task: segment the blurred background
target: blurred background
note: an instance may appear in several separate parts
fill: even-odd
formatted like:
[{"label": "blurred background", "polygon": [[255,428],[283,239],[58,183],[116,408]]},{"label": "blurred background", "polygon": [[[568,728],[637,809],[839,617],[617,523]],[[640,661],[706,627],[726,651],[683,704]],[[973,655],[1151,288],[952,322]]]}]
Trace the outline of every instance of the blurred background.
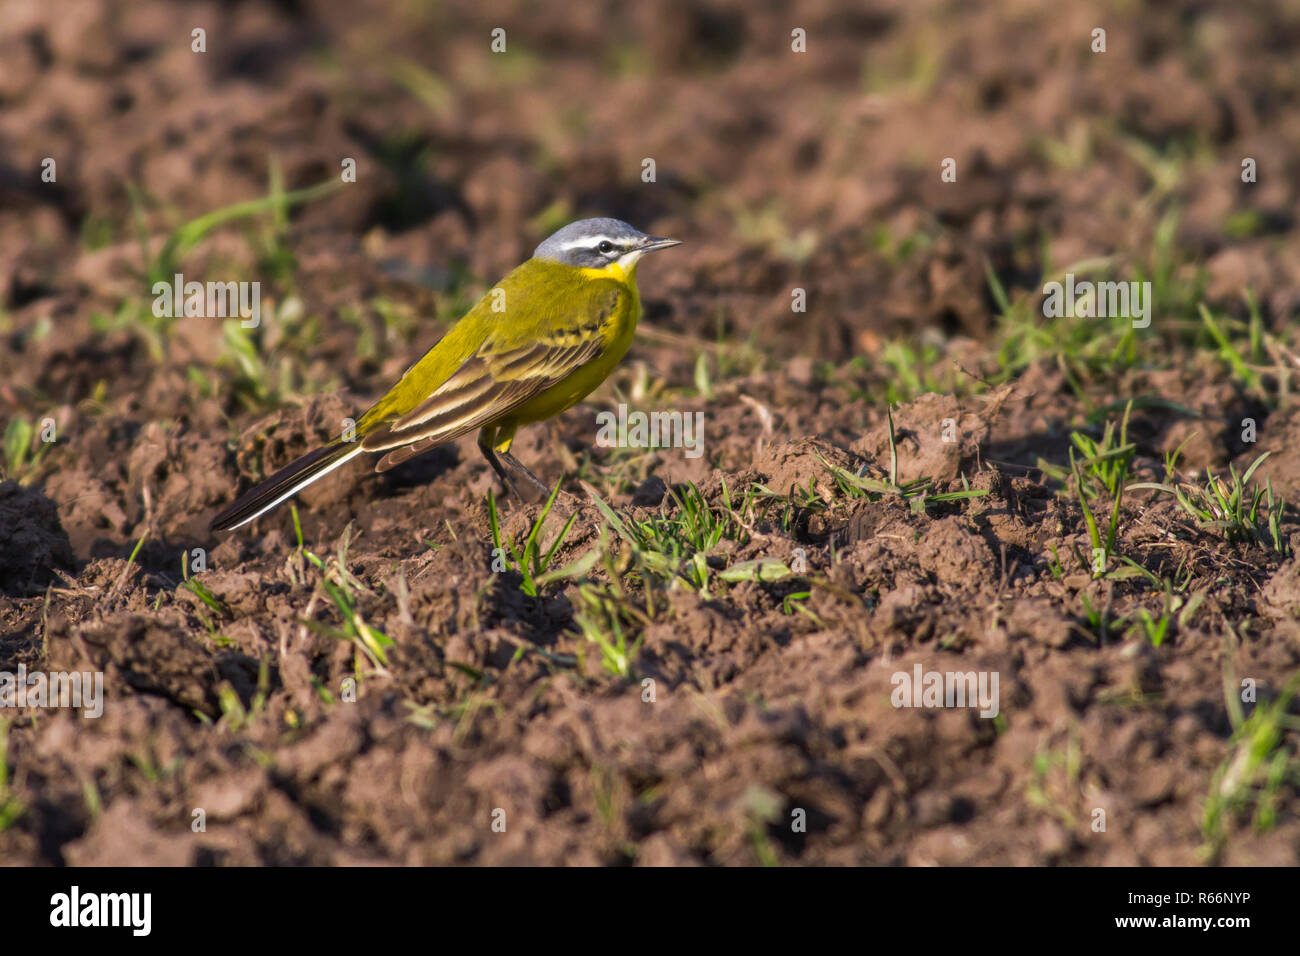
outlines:
[{"label": "blurred background", "polygon": [[[1300,9],[1295,3],[1079,3],[749,2],[665,0],[558,5],[523,2],[264,2],[208,3],[5,0],[0,37],[0,304],[11,315],[42,299],[44,315],[93,303],[115,308],[131,290],[123,263],[139,268],[138,230],[155,235],[238,201],[265,197],[277,176],[286,191],[338,180],[343,157],[356,159],[357,182],[292,210],[292,240],[273,274],[299,282],[309,312],[330,312],[343,288],[368,312],[389,279],[446,292],[467,276],[486,283],[516,264],[553,228],[577,216],[610,215],[691,241],[690,252],[646,267],[653,322],[711,338],[719,335],[835,361],[878,349],[881,340],[907,331],[985,337],[995,333],[986,261],[1009,289],[1037,287],[1044,269],[1111,255],[1125,274],[1197,265],[1212,296],[1252,285],[1272,318],[1296,308],[1295,185],[1300,178],[1297,49]],[[808,288],[808,315],[791,314],[789,289]],[[1244,156],[1258,161],[1258,183],[1244,186],[1238,173]],[[243,254],[223,234],[202,255]],[[42,158],[57,160],[57,184],[39,182]],[[940,182],[940,161],[956,160],[957,183]],[[206,30],[206,54],[191,51],[194,29]],[[806,53],[792,52],[793,29],[806,30]],[[1106,30],[1106,52],[1092,53],[1095,28]],[[655,160],[656,182],[642,182],[643,159]],[[490,49],[496,28],[505,31],[505,53]]]}]

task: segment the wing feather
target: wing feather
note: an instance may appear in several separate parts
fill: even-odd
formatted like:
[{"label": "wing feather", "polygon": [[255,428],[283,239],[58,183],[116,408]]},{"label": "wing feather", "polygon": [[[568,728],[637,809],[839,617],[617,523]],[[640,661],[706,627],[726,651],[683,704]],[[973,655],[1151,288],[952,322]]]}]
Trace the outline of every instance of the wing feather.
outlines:
[{"label": "wing feather", "polygon": [[473,355],[419,406],[362,440],[366,451],[381,451],[419,443],[420,451],[455,439],[496,419],[560,382],[578,368],[599,356],[606,346],[601,336],[580,339],[566,331],[562,334],[522,346],[494,352],[484,349]]}]

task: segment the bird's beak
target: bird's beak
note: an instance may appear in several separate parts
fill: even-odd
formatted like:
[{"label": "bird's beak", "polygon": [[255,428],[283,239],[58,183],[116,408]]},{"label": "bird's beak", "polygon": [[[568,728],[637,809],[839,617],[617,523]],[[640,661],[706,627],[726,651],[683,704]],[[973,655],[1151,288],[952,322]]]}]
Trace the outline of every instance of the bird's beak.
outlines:
[{"label": "bird's beak", "polygon": [[640,251],[652,251],[667,248],[681,244],[681,240],[659,237],[647,236],[640,242]]}]

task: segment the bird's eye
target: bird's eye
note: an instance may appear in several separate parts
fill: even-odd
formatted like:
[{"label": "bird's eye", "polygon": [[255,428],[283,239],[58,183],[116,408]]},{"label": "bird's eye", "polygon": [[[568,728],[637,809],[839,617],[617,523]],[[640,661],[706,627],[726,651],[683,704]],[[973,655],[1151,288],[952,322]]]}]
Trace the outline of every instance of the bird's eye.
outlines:
[{"label": "bird's eye", "polygon": [[598,244],[598,251],[602,254],[608,254],[614,251],[615,247],[613,243],[607,240],[605,240]]}]

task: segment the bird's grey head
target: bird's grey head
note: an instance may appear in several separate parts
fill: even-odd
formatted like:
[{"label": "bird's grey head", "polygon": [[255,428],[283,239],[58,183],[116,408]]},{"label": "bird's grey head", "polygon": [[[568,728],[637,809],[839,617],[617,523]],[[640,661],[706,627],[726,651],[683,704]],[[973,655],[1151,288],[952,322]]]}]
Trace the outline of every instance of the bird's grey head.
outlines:
[{"label": "bird's grey head", "polygon": [[646,235],[625,222],[611,218],[594,218],[575,222],[561,228],[538,246],[534,252],[535,258],[552,260],[576,267],[602,269],[617,261],[626,269],[631,267],[646,252],[677,245],[680,241]]}]

